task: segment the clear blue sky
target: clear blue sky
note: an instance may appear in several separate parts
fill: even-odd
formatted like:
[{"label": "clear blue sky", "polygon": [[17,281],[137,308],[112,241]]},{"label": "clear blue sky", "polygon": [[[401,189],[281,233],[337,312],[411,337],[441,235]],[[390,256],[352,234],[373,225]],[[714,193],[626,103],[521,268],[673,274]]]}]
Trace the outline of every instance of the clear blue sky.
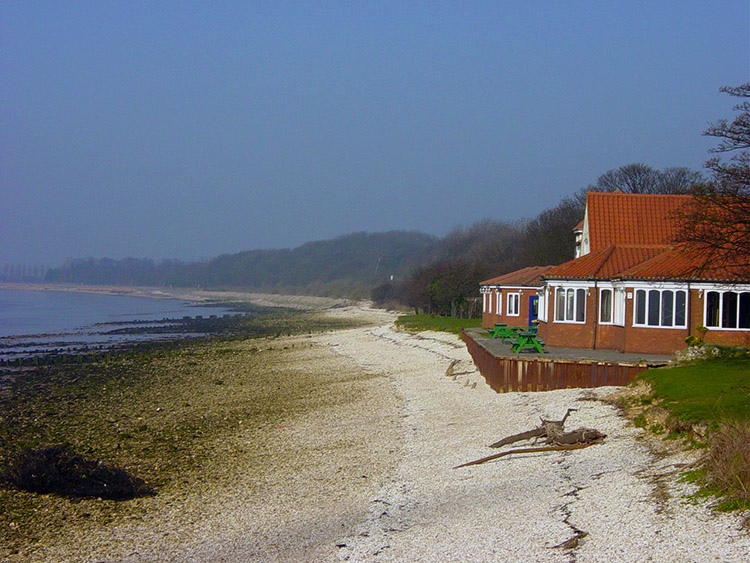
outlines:
[{"label": "clear blue sky", "polygon": [[750,81],[750,9],[747,1],[644,1],[332,2],[46,1],[5,0],[0,7],[0,263],[57,264],[69,257],[140,257],[194,259],[254,248],[281,248],[355,231],[417,230],[440,235],[483,218],[510,220],[534,216],[613,168],[639,161],[657,168],[680,166],[700,169],[714,141],[700,135],[709,122],[732,115],[733,100],[717,89]]}]

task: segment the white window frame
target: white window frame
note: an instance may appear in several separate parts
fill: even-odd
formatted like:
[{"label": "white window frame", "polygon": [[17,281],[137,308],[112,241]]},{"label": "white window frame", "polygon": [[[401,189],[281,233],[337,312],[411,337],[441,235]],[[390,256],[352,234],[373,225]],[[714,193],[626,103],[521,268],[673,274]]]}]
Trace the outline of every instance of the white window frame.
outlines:
[{"label": "white window frame", "polygon": [[[735,331],[750,331],[749,327],[739,327],[740,311],[740,302],[742,294],[750,293],[750,288],[720,287],[716,286],[705,290],[703,294],[703,325],[710,330]],[[724,297],[725,293],[735,293],[737,296],[737,308],[735,321],[738,326],[734,327],[723,327],[722,325],[724,314]],[[708,321],[708,311],[709,293],[716,293],[719,295],[718,326],[709,326]]]},{"label": "white window frame", "polygon": [[[507,316],[520,316],[520,300],[521,292],[509,292],[507,295],[507,306],[506,310],[507,312]],[[513,303],[516,303],[514,308]]]},{"label": "white window frame", "polygon": [[496,309],[495,314],[498,315],[502,315],[502,292],[500,289],[496,289],[495,291]]},{"label": "white window frame", "polygon": [[489,311],[489,293],[483,292],[483,313],[488,313]]},{"label": "white window frame", "polygon": [[[688,306],[689,294],[688,290],[684,287],[664,286],[663,287],[643,285],[633,288],[633,308],[632,327],[674,330],[683,330],[687,328],[689,308]],[[672,311],[673,325],[665,325],[661,324],[663,317],[663,293],[667,291],[671,291],[673,295]],[[659,292],[659,310],[658,314],[659,324],[649,324],[650,308],[650,291]],[[675,321],[676,313],[677,293],[683,293],[685,296],[684,311],[684,323],[678,326]],[[638,298],[640,290],[645,293],[644,323],[637,323],[638,309]]]},{"label": "white window frame", "polygon": [[617,326],[625,326],[625,321],[626,315],[625,311],[626,307],[626,289],[623,287],[615,287],[614,304],[613,302],[614,310],[614,316],[615,320],[614,324]]},{"label": "white window frame", "polygon": [[540,322],[547,322],[547,298],[548,292],[547,288],[545,288],[537,294],[539,294],[538,317],[537,317]]},{"label": "white window frame", "polygon": [[[586,324],[587,312],[587,298],[590,290],[588,286],[578,285],[580,284],[570,285],[555,285],[553,295],[554,303],[553,322],[557,323],[574,324]],[[559,303],[558,294],[561,291],[565,292],[564,303],[563,305],[564,309],[561,316],[558,305]],[[577,320],[577,313],[579,309],[579,301],[582,294],[583,302],[582,306],[583,316],[583,320]],[[572,310],[569,311],[569,306],[571,302],[572,295]]]},{"label": "white window frame", "polygon": [[[598,322],[602,325],[612,325],[616,324],[616,307],[615,302],[616,290],[612,287],[601,287],[599,290],[599,298],[598,303],[599,307],[598,316]],[[602,320],[602,314],[604,307],[604,293],[609,291],[610,297],[609,296],[610,310],[609,320],[606,321]]]}]

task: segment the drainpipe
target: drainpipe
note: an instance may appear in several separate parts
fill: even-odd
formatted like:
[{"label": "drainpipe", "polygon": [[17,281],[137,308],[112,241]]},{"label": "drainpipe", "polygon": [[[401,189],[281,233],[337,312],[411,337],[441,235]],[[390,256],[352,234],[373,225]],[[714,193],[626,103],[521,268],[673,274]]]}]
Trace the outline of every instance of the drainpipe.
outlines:
[{"label": "drainpipe", "polygon": [[598,281],[595,281],[594,288],[594,303],[593,328],[593,336],[592,349],[597,349],[596,345],[597,331],[599,317],[598,314],[598,292],[597,288],[598,286]]},{"label": "drainpipe", "polygon": [[687,285],[686,308],[686,319],[687,333],[686,338],[691,335],[691,316],[692,308],[691,304],[692,304],[690,283],[688,280]]}]

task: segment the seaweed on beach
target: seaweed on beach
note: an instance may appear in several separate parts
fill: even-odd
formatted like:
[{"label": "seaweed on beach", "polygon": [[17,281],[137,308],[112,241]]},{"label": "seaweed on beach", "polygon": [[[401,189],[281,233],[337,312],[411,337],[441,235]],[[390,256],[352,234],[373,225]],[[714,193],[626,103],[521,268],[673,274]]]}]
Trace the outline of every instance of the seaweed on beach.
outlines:
[{"label": "seaweed on beach", "polygon": [[60,444],[38,449],[24,449],[15,456],[1,476],[3,480],[23,490],[36,493],[50,493],[65,496],[99,498],[115,500],[124,500],[138,497],[155,495],[156,491],[143,480],[114,465],[87,458],[75,453],[68,445]]}]

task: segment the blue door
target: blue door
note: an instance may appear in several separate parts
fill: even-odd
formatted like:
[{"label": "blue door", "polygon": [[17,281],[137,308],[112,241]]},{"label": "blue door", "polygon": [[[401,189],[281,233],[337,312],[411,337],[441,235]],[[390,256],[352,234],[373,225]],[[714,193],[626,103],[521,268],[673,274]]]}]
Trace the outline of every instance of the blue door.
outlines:
[{"label": "blue door", "polygon": [[538,303],[539,297],[535,295],[529,297],[529,320],[528,325],[533,326],[538,317]]}]

